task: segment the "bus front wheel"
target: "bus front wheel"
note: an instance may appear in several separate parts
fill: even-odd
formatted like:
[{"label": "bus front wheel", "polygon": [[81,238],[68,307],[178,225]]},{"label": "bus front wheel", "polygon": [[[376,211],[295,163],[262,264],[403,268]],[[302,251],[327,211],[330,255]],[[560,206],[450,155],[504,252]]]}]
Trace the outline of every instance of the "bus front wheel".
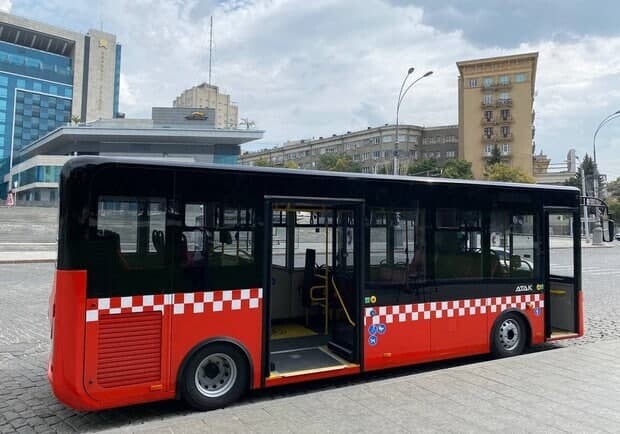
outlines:
[{"label": "bus front wheel", "polygon": [[249,383],[249,374],[245,357],[241,351],[232,345],[216,343],[203,348],[193,355],[186,366],[183,377],[183,397],[189,405],[199,410],[209,410],[224,407],[239,399],[246,390]]},{"label": "bus front wheel", "polygon": [[508,357],[520,354],[524,351],[527,340],[526,331],[527,329],[521,316],[514,313],[507,313],[497,320],[493,329],[492,344],[492,351],[495,356],[500,357]]}]

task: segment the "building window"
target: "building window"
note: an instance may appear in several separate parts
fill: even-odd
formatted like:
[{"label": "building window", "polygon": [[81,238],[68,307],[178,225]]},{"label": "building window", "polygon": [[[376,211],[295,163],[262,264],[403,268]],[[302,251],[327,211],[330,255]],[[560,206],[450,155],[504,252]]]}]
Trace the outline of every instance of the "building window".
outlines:
[{"label": "building window", "polygon": [[505,143],[501,145],[501,151],[502,155],[509,155],[510,153],[510,145],[507,143]]},{"label": "building window", "polygon": [[504,127],[501,127],[501,131],[502,137],[509,137],[510,135],[510,127],[506,126],[502,126]]},{"label": "building window", "polygon": [[483,86],[485,87],[489,87],[493,86],[494,82],[493,78],[491,77],[485,77],[483,82]]},{"label": "building window", "polygon": [[510,100],[510,94],[506,92],[504,92],[500,94],[499,98],[500,100],[505,102]]},{"label": "building window", "polygon": [[469,82],[469,86],[470,88],[474,88],[478,87],[478,80],[476,79],[470,79]]},{"label": "building window", "polygon": [[456,152],[454,151],[447,151],[446,153],[446,157],[449,158],[455,158],[456,154]]},{"label": "building window", "polygon": [[493,120],[493,111],[485,111],[484,113],[484,117],[487,122],[489,122]]},{"label": "building window", "polygon": [[483,102],[485,105],[489,105],[493,104],[493,95],[491,94],[485,94],[483,97]]},{"label": "building window", "polygon": [[414,144],[418,144],[418,136],[416,135],[410,135],[409,138],[409,142],[413,143]]},{"label": "building window", "polygon": [[368,139],[370,144],[372,145],[376,145],[380,143],[380,138],[378,137],[373,137],[369,139]]},{"label": "building window", "polygon": [[510,110],[508,109],[505,109],[501,110],[501,119],[505,121],[508,120],[510,120]]},{"label": "building window", "polygon": [[520,83],[525,82],[526,80],[526,74],[524,73],[519,73],[515,75],[515,82]]},{"label": "building window", "polygon": [[487,155],[491,155],[493,151],[494,147],[494,145],[492,144],[486,144],[485,147],[485,154]]},{"label": "building window", "polygon": [[493,128],[491,127],[485,127],[484,130],[484,136],[488,138],[491,138],[493,135]]},{"label": "building window", "polygon": [[392,137],[391,135],[387,135],[382,137],[382,143],[388,143],[392,142]]},{"label": "building window", "polygon": [[374,151],[373,154],[373,159],[376,160],[381,158],[381,151]]},{"label": "building window", "polygon": [[499,77],[499,83],[502,85],[506,85],[510,83],[510,81],[509,76],[505,75]]}]

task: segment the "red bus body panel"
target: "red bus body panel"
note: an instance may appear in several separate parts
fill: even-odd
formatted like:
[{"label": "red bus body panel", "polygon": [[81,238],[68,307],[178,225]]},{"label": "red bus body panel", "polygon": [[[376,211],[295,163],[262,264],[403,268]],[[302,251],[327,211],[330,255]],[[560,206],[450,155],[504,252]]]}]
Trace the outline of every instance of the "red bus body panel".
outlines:
[{"label": "red bus body panel", "polygon": [[[263,303],[262,288],[86,299],[86,272],[57,270],[51,298],[50,315],[52,330],[52,346],[48,374],[54,392],[60,401],[78,410],[96,410],[176,397],[178,376],[188,355],[203,344],[217,340],[229,341],[241,347],[248,358],[252,371],[251,388],[261,387]],[[531,331],[530,342],[534,344],[544,342],[544,298],[542,292],[522,295],[438,302],[369,307],[364,308],[364,350],[363,371],[367,371],[489,352],[492,327],[500,314],[507,310],[519,311],[527,321]],[[264,383],[268,387],[353,374],[363,370],[356,366],[341,369],[296,376],[267,378]],[[582,325],[582,297],[579,293],[579,316]]]},{"label": "red bus body panel", "polygon": [[439,302],[370,307],[365,307],[364,318],[364,370],[374,370],[456,357],[487,353],[491,348],[490,337],[495,321],[502,312],[510,309],[521,313],[528,322],[531,331],[530,342],[535,344],[544,342],[544,298],[542,293]]},{"label": "red bus body panel", "polygon": [[234,290],[86,299],[86,272],[57,270],[50,302],[50,316],[52,331],[52,348],[49,361],[48,376],[54,393],[62,403],[79,410],[95,410],[174,398],[176,394],[178,374],[186,357],[203,344],[216,340],[232,342],[242,348],[252,368],[252,388],[261,387],[262,288]]}]

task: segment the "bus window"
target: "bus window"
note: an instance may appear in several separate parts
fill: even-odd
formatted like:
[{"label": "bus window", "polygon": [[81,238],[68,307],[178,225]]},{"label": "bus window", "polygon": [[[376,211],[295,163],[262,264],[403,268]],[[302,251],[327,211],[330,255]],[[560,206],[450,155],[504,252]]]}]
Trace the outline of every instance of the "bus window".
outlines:
[{"label": "bus window", "polygon": [[255,235],[254,210],[242,207],[224,205],[220,203],[206,202],[185,204],[181,242],[179,246],[180,252],[175,257],[174,287],[184,291],[189,291],[209,289],[235,289],[258,286],[260,279],[255,258],[255,250],[254,239]]},{"label": "bus window", "polygon": [[508,211],[499,210],[491,212],[490,227],[490,253],[489,263],[490,277],[497,279],[506,278],[534,278],[535,253],[534,248],[534,216],[530,214],[514,214]]},{"label": "bus window", "polygon": [[272,218],[272,265],[283,267],[286,267],[287,263],[287,241],[286,212],[282,210],[274,210]]},{"label": "bus window", "polygon": [[418,209],[389,209],[380,208],[371,210],[370,215],[369,266],[369,280],[378,283],[396,283],[403,284],[413,281],[424,280],[426,271],[426,262],[424,210]]},{"label": "bus window", "polygon": [[481,216],[479,211],[473,210],[464,210],[453,208],[441,208],[436,211],[434,239],[434,253],[435,279],[477,279],[482,278],[482,243]]},{"label": "bus window", "polygon": [[88,243],[87,263],[89,291],[93,294],[102,294],[114,291],[124,295],[130,295],[140,291],[159,292],[169,287],[169,277],[165,263],[165,253],[166,201],[162,198],[122,197],[104,196],[98,199],[96,225]]},{"label": "bus window", "polygon": [[315,258],[317,266],[321,267],[326,265],[332,267],[333,214],[333,210],[327,209],[321,209],[319,210],[295,211],[295,235],[294,258],[294,269],[301,269],[305,268],[306,248],[314,248],[317,253]]}]

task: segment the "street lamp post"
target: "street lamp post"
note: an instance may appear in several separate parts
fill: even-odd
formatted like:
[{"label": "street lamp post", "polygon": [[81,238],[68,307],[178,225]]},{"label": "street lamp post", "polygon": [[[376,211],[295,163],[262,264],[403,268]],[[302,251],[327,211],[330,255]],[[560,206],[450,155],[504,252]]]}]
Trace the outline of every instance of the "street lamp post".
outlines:
[{"label": "street lamp post", "polygon": [[594,190],[594,195],[597,199],[599,197],[598,174],[598,170],[596,154],[596,139],[597,135],[601,128],[611,121],[619,117],[620,117],[620,111],[619,109],[602,120],[596,129],[593,136],[593,148],[594,178],[593,182]]},{"label": "street lamp post", "polygon": [[416,83],[422,79],[431,75],[434,71],[429,71],[420,77],[415,80],[403,91],[405,87],[406,82],[409,76],[413,73],[415,69],[414,67],[410,67],[401,85],[400,91],[398,97],[396,109],[396,117],[395,138],[395,142],[393,160],[393,174],[398,176],[399,172],[399,160],[398,156],[399,136],[399,112],[400,106],[404,98],[407,93]]}]

